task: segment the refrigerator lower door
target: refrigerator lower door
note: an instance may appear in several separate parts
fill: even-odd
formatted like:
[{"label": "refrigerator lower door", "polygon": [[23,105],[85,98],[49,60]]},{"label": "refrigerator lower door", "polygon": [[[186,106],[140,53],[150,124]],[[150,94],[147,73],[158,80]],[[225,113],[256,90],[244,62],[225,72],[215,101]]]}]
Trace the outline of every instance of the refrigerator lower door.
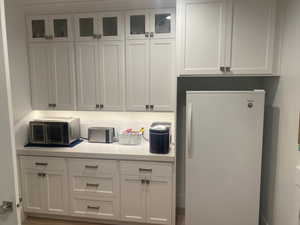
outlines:
[{"label": "refrigerator lower door", "polygon": [[186,139],[186,225],[258,225],[259,217],[260,184],[261,174],[262,146],[263,129],[264,101],[265,95],[264,91],[250,91],[248,92],[187,92]]}]

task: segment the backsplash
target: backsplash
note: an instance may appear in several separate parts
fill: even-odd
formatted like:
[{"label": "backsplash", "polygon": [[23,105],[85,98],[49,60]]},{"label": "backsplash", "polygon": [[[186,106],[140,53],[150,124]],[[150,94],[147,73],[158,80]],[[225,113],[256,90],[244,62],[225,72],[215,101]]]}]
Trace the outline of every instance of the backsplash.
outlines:
[{"label": "backsplash", "polygon": [[175,113],[138,112],[100,112],[78,111],[33,111],[33,118],[56,117],[75,117],[80,118],[81,122],[81,137],[87,137],[87,131],[88,127],[98,126],[101,127],[114,127],[118,130],[126,129],[131,128],[136,129],[145,128],[145,136],[148,136],[148,129],[153,122],[161,121],[164,122],[172,122],[172,129],[173,137],[175,137],[174,129],[175,125]]}]

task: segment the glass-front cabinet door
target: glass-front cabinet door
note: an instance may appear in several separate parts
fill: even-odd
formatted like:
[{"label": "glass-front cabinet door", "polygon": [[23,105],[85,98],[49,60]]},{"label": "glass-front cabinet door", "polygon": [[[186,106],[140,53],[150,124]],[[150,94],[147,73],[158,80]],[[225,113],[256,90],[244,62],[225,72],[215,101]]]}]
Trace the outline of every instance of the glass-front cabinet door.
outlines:
[{"label": "glass-front cabinet door", "polygon": [[76,37],[76,41],[89,41],[96,40],[99,38],[100,38],[97,26],[97,16],[94,14],[82,14],[80,15],[76,15],[75,18],[75,27]]},{"label": "glass-front cabinet door", "polygon": [[149,29],[149,15],[147,11],[130,11],[132,12],[128,12],[126,16],[126,30],[127,38],[130,39],[148,39],[149,37],[150,32]]},{"label": "glass-front cabinet door", "polygon": [[29,41],[44,41],[48,40],[50,36],[49,21],[49,17],[47,16],[32,16],[28,18],[28,37]]},{"label": "glass-front cabinet door", "polygon": [[99,17],[100,27],[100,31],[101,39],[106,40],[122,40],[124,35],[123,34],[123,25],[122,27],[123,22],[123,18],[121,14],[122,13],[102,13]]},{"label": "glass-front cabinet door", "polygon": [[159,9],[161,10],[156,10],[151,12],[150,15],[150,22],[151,20],[150,29],[150,37],[153,38],[174,38],[175,36],[175,9]]},{"label": "glass-front cabinet door", "polygon": [[70,16],[64,16],[61,15],[57,16],[51,16],[50,19],[51,37],[53,40],[58,41],[71,41],[73,40],[72,23],[72,17]]}]

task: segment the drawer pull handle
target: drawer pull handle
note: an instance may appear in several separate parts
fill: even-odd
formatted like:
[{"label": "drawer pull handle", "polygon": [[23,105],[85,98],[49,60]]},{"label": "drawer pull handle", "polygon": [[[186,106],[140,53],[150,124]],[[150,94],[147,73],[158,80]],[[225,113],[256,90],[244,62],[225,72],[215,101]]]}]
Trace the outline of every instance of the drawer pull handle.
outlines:
[{"label": "drawer pull handle", "polygon": [[147,169],[139,168],[139,172],[147,172],[151,173],[152,171],[152,169]]},{"label": "drawer pull handle", "polygon": [[38,166],[48,166],[48,163],[42,163],[36,162],[35,165]]},{"label": "drawer pull handle", "polygon": [[98,210],[101,208],[99,206],[95,207],[96,206],[90,206],[88,204],[87,208],[89,209]]},{"label": "drawer pull handle", "polygon": [[99,184],[95,184],[87,183],[86,186],[89,187],[99,187]]},{"label": "drawer pull handle", "polygon": [[85,168],[88,169],[98,169],[98,166],[94,166],[86,165]]}]

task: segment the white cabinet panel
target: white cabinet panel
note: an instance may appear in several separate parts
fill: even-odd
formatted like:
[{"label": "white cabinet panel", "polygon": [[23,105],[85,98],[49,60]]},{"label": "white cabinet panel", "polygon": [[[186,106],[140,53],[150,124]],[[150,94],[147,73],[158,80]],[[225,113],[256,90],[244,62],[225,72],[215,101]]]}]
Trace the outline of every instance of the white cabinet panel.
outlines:
[{"label": "white cabinet panel", "polygon": [[121,219],[126,221],[145,222],[146,218],[146,214],[145,210],[146,204],[145,200],[146,186],[141,184],[141,179],[137,176],[122,175],[121,186],[122,197],[121,202]]},{"label": "white cabinet panel", "polygon": [[126,79],[127,77],[127,110],[134,111],[145,111],[145,106],[149,101],[149,44],[149,40],[127,40],[126,56],[126,60],[127,68],[126,67],[127,74]]},{"label": "white cabinet panel", "polygon": [[226,0],[198,0],[196,1],[187,1],[183,3],[183,13],[182,17],[183,19],[182,24],[183,29],[181,33],[181,51],[180,55],[181,59],[181,74],[221,74],[220,67],[224,66],[225,52],[226,10]]},{"label": "white cabinet panel", "polygon": [[32,105],[33,109],[38,109],[42,110],[45,109],[49,109],[49,100],[50,96],[49,89],[51,65],[51,61],[50,53],[51,49],[48,44],[31,44],[29,47],[30,70],[31,72],[31,89]]},{"label": "white cabinet panel", "polygon": [[232,35],[231,62],[229,62],[233,74],[271,74],[273,49],[274,29],[274,0],[268,0],[263,1],[259,0],[253,0],[249,1],[233,0]]},{"label": "white cabinet panel", "polygon": [[147,221],[145,221],[149,223],[160,224],[171,224],[172,210],[172,185],[171,178],[151,178],[150,183],[147,188]]},{"label": "white cabinet panel", "polygon": [[67,181],[67,177],[65,172],[63,170],[62,172],[56,171],[46,171],[46,176],[44,180],[45,184],[45,188],[47,195],[46,203],[47,203],[46,209],[48,213],[55,214],[65,214],[65,216],[68,212],[68,200]]},{"label": "white cabinet panel", "polygon": [[98,101],[97,84],[99,78],[98,67],[98,60],[97,43],[91,42],[77,42],[76,45],[76,55],[77,77],[77,105],[79,110],[96,110],[96,105]]},{"label": "white cabinet panel", "polygon": [[44,201],[45,197],[45,192],[43,186],[43,179],[39,175],[39,171],[30,169],[26,169],[22,171],[22,192],[24,201],[24,205],[23,206],[25,211],[28,212],[43,212],[45,207]]},{"label": "white cabinet panel", "polygon": [[175,76],[175,41],[172,39],[162,39],[158,40],[151,40],[150,57],[150,103],[154,111],[174,111],[174,101],[175,103],[174,91],[176,83]]},{"label": "white cabinet panel", "polygon": [[53,60],[51,77],[52,87],[50,90],[51,98],[50,102],[52,102],[56,105],[55,109],[60,110],[75,110],[75,82],[74,47],[72,43],[58,43],[52,46],[52,54]]},{"label": "white cabinet panel", "polygon": [[124,46],[123,42],[117,41],[103,41],[99,48],[100,56],[100,61],[101,85],[100,83],[101,91],[100,95],[101,97],[101,103],[103,106],[102,110],[122,111],[124,106],[123,107],[124,97],[124,90],[123,86],[124,82]]}]

